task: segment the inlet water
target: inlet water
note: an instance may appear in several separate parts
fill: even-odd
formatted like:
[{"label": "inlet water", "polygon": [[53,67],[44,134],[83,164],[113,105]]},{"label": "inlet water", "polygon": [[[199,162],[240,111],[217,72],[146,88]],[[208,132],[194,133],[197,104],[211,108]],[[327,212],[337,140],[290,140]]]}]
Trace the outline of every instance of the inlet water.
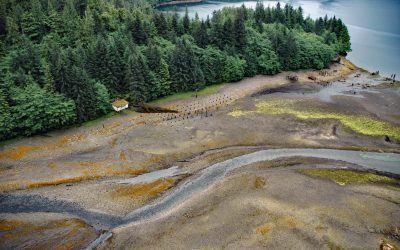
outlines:
[{"label": "inlet water", "polygon": [[[282,0],[281,4],[289,3],[296,7],[302,6],[305,16],[309,15],[313,18],[320,17],[327,15],[340,17],[347,25],[351,36],[352,51],[347,57],[355,64],[370,71],[380,71],[381,75],[389,76],[395,72],[398,80],[400,77],[400,1],[398,0],[334,0]],[[206,1],[199,4],[195,4],[187,6],[189,14],[193,18],[197,12],[201,19],[205,19],[208,15],[211,16],[213,11],[221,9],[225,7],[238,7],[243,4],[248,8],[255,8],[257,1]],[[173,6],[163,7],[162,10],[171,12],[176,10],[180,16],[184,14],[186,6]],[[262,1],[265,6],[275,6],[279,1]]]}]

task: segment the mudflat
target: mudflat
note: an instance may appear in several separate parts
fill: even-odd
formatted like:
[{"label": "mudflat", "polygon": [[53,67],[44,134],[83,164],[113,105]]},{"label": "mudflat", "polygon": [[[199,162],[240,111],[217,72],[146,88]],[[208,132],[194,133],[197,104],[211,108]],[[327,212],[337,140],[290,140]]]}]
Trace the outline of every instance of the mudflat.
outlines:
[{"label": "mudflat", "polygon": [[[400,209],[399,176],[393,171],[379,171],[379,166],[374,170],[341,160],[330,160],[300,155],[252,163],[228,172],[211,184],[199,189],[181,203],[167,208],[157,217],[148,216],[146,220],[132,221],[129,216],[133,212],[155,204],[198,178],[202,172],[218,163],[261,150],[291,148],[316,148],[393,153],[393,157],[381,154],[375,155],[364,153],[363,157],[370,157],[379,162],[391,162],[395,167],[400,149],[400,120],[398,83],[393,84],[383,77],[373,76],[342,59],[342,64],[333,64],[329,70],[295,72],[300,79],[295,83],[287,79],[289,71],[273,76],[259,76],[216,87],[208,93],[163,101],[154,104],[180,112],[176,114],[137,113],[129,111],[79,127],[6,143],[0,147],[0,247],[23,247],[27,233],[16,233],[17,225],[29,228],[41,227],[50,236],[45,238],[36,234],[29,236],[30,244],[52,244],[60,234],[67,245],[72,241],[77,242],[76,248],[87,246],[101,235],[107,235],[106,240],[98,240],[95,245],[101,248],[245,248],[285,247],[290,248],[356,248],[375,249],[382,244],[399,245]],[[39,214],[48,224],[33,220]],[[150,177],[134,180],[146,173],[155,173]],[[169,172],[154,172],[175,167]],[[317,80],[310,80],[309,75],[315,75]]]}]

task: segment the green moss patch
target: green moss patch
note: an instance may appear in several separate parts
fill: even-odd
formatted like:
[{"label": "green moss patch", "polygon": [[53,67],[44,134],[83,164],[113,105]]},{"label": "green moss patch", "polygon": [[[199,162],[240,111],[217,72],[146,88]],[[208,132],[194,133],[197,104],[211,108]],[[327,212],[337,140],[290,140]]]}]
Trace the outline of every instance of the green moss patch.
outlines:
[{"label": "green moss patch", "polygon": [[247,115],[253,113],[257,113],[274,114],[278,115],[283,114],[289,114],[301,119],[333,119],[337,120],[350,129],[361,134],[372,136],[384,136],[386,135],[399,141],[400,141],[400,126],[396,126],[387,122],[378,120],[368,116],[362,116],[333,112],[326,110],[307,108],[299,108],[301,103],[296,100],[275,100],[271,101],[261,101],[256,104],[256,111],[247,111],[235,110],[228,114],[235,117]]},{"label": "green moss patch", "polygon": [[395,179],[388,177],[366,172],[355,171],[351,170],[339,169],[302,169],[297,171],[308,176],[323,178],[331,180],[339,185],[343,186],[349,184],[371,184],[371,183],[388,185],[394,187],[398,187],[399,185]]}]

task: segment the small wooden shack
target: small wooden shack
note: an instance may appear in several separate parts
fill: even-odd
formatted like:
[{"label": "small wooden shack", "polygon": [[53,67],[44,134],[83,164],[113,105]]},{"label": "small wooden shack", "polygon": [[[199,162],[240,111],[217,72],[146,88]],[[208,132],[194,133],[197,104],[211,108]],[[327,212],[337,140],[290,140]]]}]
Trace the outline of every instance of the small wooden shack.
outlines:
[{"label": "small wooden shack", "polygon": [[119,99],[115,100],[112,104],[113,109],[118,112],[127,108],[128,108],[129,104],[129,102],[123,99]]}]

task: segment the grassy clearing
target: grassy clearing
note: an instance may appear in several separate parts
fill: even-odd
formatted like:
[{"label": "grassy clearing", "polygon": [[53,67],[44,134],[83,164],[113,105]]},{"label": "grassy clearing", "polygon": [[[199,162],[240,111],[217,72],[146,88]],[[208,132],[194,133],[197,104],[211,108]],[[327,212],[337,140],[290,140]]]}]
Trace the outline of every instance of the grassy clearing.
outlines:
[{"label": "grassy clearing", "polygon": [[[184,100],[195,96],[196,92],[194,91],[191,91],[187,92],[182,92],[167,96],[151,102],[153,104],[163,104],[169,102],[180,100]],[[223,84],[215,84],[206,87],[203,89],[197,92],[198,96],[202,96],[216,93],[218,91],[225,85]]]},{"label": "grassy clearing", "polygon": [[112,111],[114,112],[109,112],[109,113],[99,118],[92,120],[88,121],[84,123],[83,124],[84,127],[91,127],[100,123],[104,121],[109,118],[117,115],[117,112],[116,112]]},{"label": "grassy clearing", "polygon": [[235,110],[229,113],[229,115],[236,117],[247,115],[253,113],[260,113],[280,115],[281,114],[289,114],[301,119],[333,119],[337,120],[350,129],[361,134],[372,136],[382,136],[386,135],[399,141],[400,141],[400,126],[396,126],[386,122],[367,116],[360,116],[335,112],[324,110],[308,108],[300,109],[299,106],[300,102],[296,100],[275,100],[271,101],[261,101],[256,104],[256,111],[247,111]]},{"label": "grassy clearing", "polygon": [[391,186],[398,186],[397,182],[393,179],[388,177],[366,172],[355,171],[351,170],[337,169],[302,169],[298,172],[309,176],[323,178],[328,179],[342,186],[350,184],[369,184],[373,183],[378,184],[385,184]]}]

